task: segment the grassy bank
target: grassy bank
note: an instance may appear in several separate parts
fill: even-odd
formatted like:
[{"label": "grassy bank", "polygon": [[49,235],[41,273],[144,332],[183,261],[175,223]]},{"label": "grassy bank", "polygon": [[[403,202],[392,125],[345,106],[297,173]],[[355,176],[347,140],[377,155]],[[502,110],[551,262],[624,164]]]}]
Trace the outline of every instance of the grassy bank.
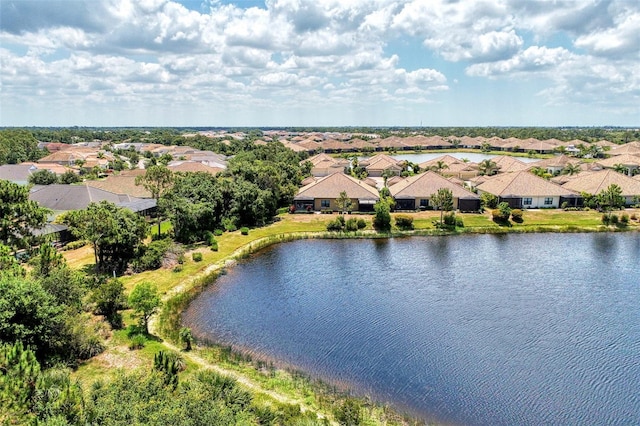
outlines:
[{"label": "grassy bank", "polygon": [[[104,353],[83,364],[74,375],[88,387],[95,380],[108,378],[116,368],[151,368],[154,354],[163,349],[177,350],[181,314],[190,301],[236,261],[273,244],[307,238],[363,238],[418,235],[433,235],[470,233],[547,232],[600,232],[622,230],[614,227],[606,227],[601,224],[601,214],[595,211],[569,212],[554,210],[526,210],[523,222],[500,225],[493,222],[489,214],[461,214],[465,226],[452,231],[443,232],[434,225],[440,218],[439,212],[422,212],[413,214],[415,231],[395,231],[381,235],[370,228],[371,216],[362,216],[369,224],[367,228],[356,233],[328,233],[325,225],[337,215],[300,214],[280,216],[278,221],[268,226],[251,230],[247,236],[238,231],[217,236],[219,251],[213,251],[205,246],[191,246],[180,269],[161,269],[123,277],[126,289],[130,291],[137,283],[148,281],[156,284],[163,295],[164,307],[152,325],[152,333],[160,337],[148,341],[143,349],[134,351],[128,349],[128,338],[125,331],[114,332]],[[355,403],[369,424],[409,424],[413,422],[387,408],[365,400],[355,400],[345,397],[344,390],[310,380],[303,375],[277,368],[268,362],[234,352],[230,348],[213,345],[196,348],[193,352],[185,353],[187,369],[183,374],[188,376],[204,368],[211,368],[235,378],[265,404],[289,404],[317,414],[331,423],[336,417],[336,412]],[[93,262],[93,253],[90,246],[64,253],[72,267],[80,268]],[[640,227],[637,220],[632,220],[624,230],[637,231]],[[199,262],[193,261],[192,252],[201,252],[203,259]],[[627,211],[631,215],[640,216],[640,211]],[[125,314],[125,322],[130,324],[134,321]]]}]

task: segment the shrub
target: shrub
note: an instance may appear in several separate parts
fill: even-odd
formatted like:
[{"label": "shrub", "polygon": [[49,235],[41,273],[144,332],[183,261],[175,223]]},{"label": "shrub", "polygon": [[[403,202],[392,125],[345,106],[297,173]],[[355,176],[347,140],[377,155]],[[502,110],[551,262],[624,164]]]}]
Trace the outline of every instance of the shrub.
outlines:
[{"label": "shrub", "polygon": [[345,223],[345,230],[350,232],[357,231],[358,229],[358,223],[357,225],[358,220],[355,218],[349,218]]},{"label": "shrub", "polygon": [[224,232],[223,230],[219,229],[215,229],[214,232],[214,236],[222,236]]},{"label": "shrub", "polygon": [[225,218],[222,220],[222,224],[226,231],[231,232],[237,231],[237,227],[233,218]]},{"label": "shrub", "polygon": [[447,227],[454,228],[456,225],[456,216],[454,212],[451,212],[444,215],[443,218],[444,225]]},{"label": "shrub", "polygon": [[521,223],[523,222],[523,211],[520,209],[513,209],[511,212],[511,217],[514,222]]},{"label": "shrub", "polygon": [[602,215],[601,220],[604,225],[609,225],[610,221],[610,216],[606,213]]},{"label": "shrub", "polygon": [[395,223],[397,228],[401,230],[410,230],[414,229],[413,218],[412,216],[404,215],[398,215],[395,219]]},{"label": "shrub", "polygon": [[180,272],[184,269],[183,268],[182,264],[179,264],[174,267],[172,271],[176,273]]},{"label": "shrub", "polygon": [[374,206],[375,214],[372,222],[373,226],[376,230],[386,232],[390,230],[391,226],[391,220],[390,209],[389,205],[386,201],[382,200],[377,202]]},{"label": "shrub", "polygon": [[192,252],[192,258],[194,262],[198,262],[202,261],[203,257],[202,253],[198,252],[194,252],[193,254]]},{"label": "shrub", "polygon": [[215,252],[219,251],[218,250],[218,243],[217,241],[213,241],[210,245],[210,249]]},{"label": "shrub", "polygon": [[611,225],[617,225],[619,222],[619,217],[617,215],[613,214],[611,214],[609,220]]},{"label": "shrub", "polygon": [[335,219],[335,220],[331,221],[327,224],[326,229],[329,231],[341,231],[344,229],[345,225],[345,221],[344,216],[340,215]]},{"label": "shrub", "polygon": [[634,213],[632,213],[630,217],[631,220],[638,220],[638,218],[636,214]]},{"label": "shrub", "polygon": [[624,225],[628,225],[629,221],[630,218],[628,214],[624,213],[620,216],[620,223]]},{"label": "shrub", "polygon": [[483,208],[490,209],[495,209],[498,205],[498,197],[492,194],[486,192],[481,194],[481,205]]},{"label": "shrub", "polygon": [[83,247],[87,244],[87,242],[83,240],[79,240],[75,241],[72,241],[68,243],[64,246],[64,250],[74,250]]},{"label": "shrub", "polygon": [[458,227],[464,227],[464,223],[462,217],[460,216],[456,216],[455,221],[455,226]]},{"label": "shrub", "polygon": [[361,218],[357,220],[357,228],[360,230],[366,228],[367,225],[365,220]]},{"label": "shrub", "polygon": [[242,235],[248,235],[249,233],[249,228],[247,227],[242,227],[240,230]]},{"label": "shrub", "polygon": [[563,202],[561,205],[561,209],[566,210],[568,208],[569,204],[567,201]]},{"label": "shrub", "polygon": [[141,256],[133,262],[133,267],[136,272],[139,272],[147,270],[157,269],[161,267],[163,259],[165,256],[171,245],[171,239],[163,239],[161,240],[152,241],[144,250]]},{"label": "shrub", "polygon": [[137,334],[135,335],[134,335],[130,338],[129,349],[133,350],[140,349],[144,348],[145,345],[147,340],[145,336],[142,334]]}]

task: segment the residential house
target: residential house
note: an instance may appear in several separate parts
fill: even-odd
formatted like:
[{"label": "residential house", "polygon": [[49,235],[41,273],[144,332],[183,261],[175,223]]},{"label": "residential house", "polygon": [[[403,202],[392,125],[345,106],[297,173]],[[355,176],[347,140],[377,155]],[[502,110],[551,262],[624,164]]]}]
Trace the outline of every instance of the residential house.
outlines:
[{"label": "residential house", "polygon": [[125,194],[119,194],[107,191],[87,185],[72,185],[55,184],[44,186],[34,186],[29,195],[29,199],[38,202],[41,206],[49,208],[58,214],[70,210],[79,210],[84,209],[92,202],[99,202],[105,200],[113,203],[117,205],[129,205],[131,209],[136,208],[143,207],[143,209],[133,210],[142,214],[148,214],[155,209],[155,200],[149,200],[150,202],[143,205],[135,204],[142,199]]},{"label": "residential house", "polygon": [[429,198],[440,189],[445,188],[451,190],[453,197],[454,209],[458,209],[461,211],[478,211],[480,208],[480,198],[475,194],[452,182],[435,172],[430,171],[409,177],[395,184],[389,188],[391,194],[396,202],[396,209],[401,210],[408,210],[425,209],[433,206]]},{"label": "residential house", "polygon": [[364,167],[370,177],[382,177],[385,172],[389,176],[401,174],[403,161],[398,160],[385,154],[378,154],[370,158],[360,160],[359,165]]},{"label": "residential house", "polygon": [[498,168],[500,173],[515,172],[522,171],[526,170],[529,166],[528,164],[521,161],[514,157],[507,155],[499,155],[489,159],[496,164]]},{"label": "residential house", "polygon": [[616,146],[611,148],[607,153],[612,156],[617,156],[626,154],[635,155],[640,155],[640,141],[633,141],[635,142],[630,142],[623,145]]},{"label": "residential house", "polygon": [[497,196],[501,202],[506,202],[513,208],[559,208],[565,201],[571,206],[576,206],[580,203],[580,198],[578,193],[569,189],[548,181],[525,171],[519,171],[521,172],[501,173],[490,178],[476,187],[480,195],[485,192]]},{"label": "residential house", "polygon": [[612,169],[619,167],[624,167],[626,173],[630,176],[636,173],[636,171],[640,169],[640,155],[626,154],[622,154],[620,155],[616,155],[609,158],[597,161],[597,163],[605,168]]},{"label": "residential house", "polygon": [[323,153],[320,153],[300,162],[301,165],[309,161],[312,164],[311,175],[317,177],[321,177],[336,173],[344,173],[345,168],[350,166],[350,162],[347,159],[335,158]]},{"label": "residential house", "polygon": [[17,184],[24,185],[28,184],[30,175],[38,170],[34,165],[14,164],[5,164],[0,166],[0,180],[7,180]]},{"label": "residential house", "polygon": [[294,205],[297,211],[320,211],[325,210],[338,211],[339,208],[336,202],[342,192],[346,192],[347,196],[351,199],[352,203],[350,210],[355,211],[372,211],[374,205],[379,199],[379,195],[376,188],[343,173],[333,173],[307,185],[301,188],[298,193],[294,198]]},{"label": "residential house", "polygon": [[574,165],[580,164],[581,160],[565,155],[562,155],[538,161],[528,164],[527,170],[537,167],[544,169],[551,175],[557,175],[561,173],[569,164]]},{"label": "residential house", "polygon": [[[465,162],[450,155],[444,155],[419,164],[420,170],[432,170],[437,172],[444,176],[455,177],[464,180],[468,180],[479,175],[479,169],[478,164],[471,162]],[[443,169],[436,170],[440,165],[444,165]]]},{"label": "residential house", "polygon": [[612,170],[608,169],[595,172],[578,174],[575,178],[563,184],[563,187],[579,193],[585,192],[589,194],[596,195],[605,190],[612,184],[618,185],[622,191],[622,195],[625,199],[626,206],[635,204],[634,197],[640,197],[640,181]]}]

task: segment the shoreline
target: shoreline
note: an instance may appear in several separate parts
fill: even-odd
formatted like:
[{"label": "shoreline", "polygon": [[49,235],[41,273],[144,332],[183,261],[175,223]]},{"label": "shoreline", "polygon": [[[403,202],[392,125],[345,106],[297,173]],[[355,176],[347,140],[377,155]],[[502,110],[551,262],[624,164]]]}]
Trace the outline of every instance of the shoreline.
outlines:
[{"label": "shoreline", "polygon": [[[451,231],[421,229],[410,231],[394,231],[387,233],[379,233],[375,231],[341,232],[299,232],[281,233],[251,240],[217,262],[209,265],[199,274],[173,288],[165,305],[170,310],[159,313],[160,326],[159,337],[171,339],[183,324],[181,318],[191,302],[196,298],[208,287],[215,284],[217,277],[226,273],[227,268],[233,267],[238,260],[244,259],[272,245],[306,239],[368,239],[468,235],[542,233],[592,233],[615,232],[639,232],[635,226],[626,229],[612,228],[601,225],[594,227],[566,226],[533,226],[529,228],[464,228]],[[247,349],[240,348],[236,345],[207,340],[203,352],[217,352],[228,349],[232,356],[235,352],[242,358],[248,355],[253,368],[260,373],[260,365],[269,364],[293,374],[302,373],[313,386],[336,385],[334,381],[319,377],[295,366],[289,365],[276,358],[257,353]],[[342,384],[340,388],[342,397],[356,396],[365,401],[372,401],[375,405],[384,409],[390,408],[401,416],[409,416],[415,421],[434,422],[433,418],[415,413],[395,401],[386,401],[378,396],[373,396],[354,385]],[[252,359],[257,357],[258,365]],[[215,359],[212,364],[216,364]]]}]

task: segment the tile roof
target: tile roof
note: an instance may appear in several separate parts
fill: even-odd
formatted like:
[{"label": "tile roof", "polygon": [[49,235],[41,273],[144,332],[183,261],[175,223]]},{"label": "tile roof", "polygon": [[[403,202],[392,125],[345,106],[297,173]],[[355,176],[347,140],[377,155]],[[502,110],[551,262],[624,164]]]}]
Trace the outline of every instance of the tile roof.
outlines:
[{"label": "tile roof", "polygon": [[55,211],[63,211],[84,209],[92,202],[98,202],[105,200],[117,204],[137,200],[136,198],[127,195],[114,193],[86,185],[72,185],[54,184],[45,186],[34,186],[29,195],[30,199],[36,201],[43,206]]},{"label": "tile roof", "polygon": [[501,173],[490,178],[486,181],[478,185],[476,189],[502,197],[509,197],[513,196],[517,197],[564,196],[573,196],[578,194],[573,191],[534,175],[525,171],[519,171],[521,172]]},{"label": "tile roof", "polygon": [[629,196],[640,195],[640,181],[617,172],[613,170],[609,169],[590,173],[582,173],[578,175],[573,179],[563,184],[563,187],[578,192],[585,192],[591,194],[597,194],[606,189],[613,183],[621,187],[623,196]]},{"label": "tile roof", "polygon": [[331,199],[338,198],[341,192],[345,191],[350,198],[362,200],[379,200],[378,190],[365,183],[342,173],[334,173],[301,188],[294,199],[311,199],[322,198]]},{"label": "tile roof", "polygon": [[640,166],[640,155],[624,154],[620,154],[622,155],[618,155],[602,160],[598,158],[597,163],[605,167],[615,167],[615,165],[620,164],[624,166],[633,166],[637,167]]},{"label": "tile roof", "polygon": [[394,198],[427,198],[442,188],[446,188],[451,190],[454,198],[472,198],[479,199],[477,195],[469,191],[434,172],[429,171],[425,173],[420,174],[409,177],[391,187],[390,191]]},{"label": "tile roof", "polygon": [[135,185],[136,175],[110,175],[102,180],[89,180],[85,181],[85,185],[93,187],[117,194],[126,194],[130,196],[144,198],[151,198],[151,193],[141,185]]}]

